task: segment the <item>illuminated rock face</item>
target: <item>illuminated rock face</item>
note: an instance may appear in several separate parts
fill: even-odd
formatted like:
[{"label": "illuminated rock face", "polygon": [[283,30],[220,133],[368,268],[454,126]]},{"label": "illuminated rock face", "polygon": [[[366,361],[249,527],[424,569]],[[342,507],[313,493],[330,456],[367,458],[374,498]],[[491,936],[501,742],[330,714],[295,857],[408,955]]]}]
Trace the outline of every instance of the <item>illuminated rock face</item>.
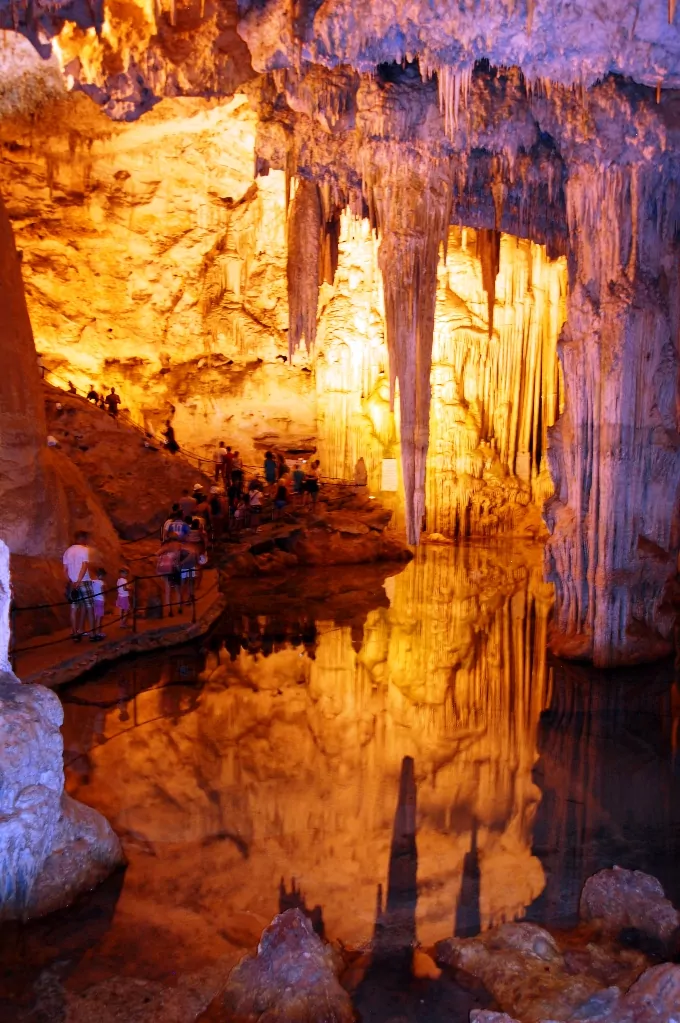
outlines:
[{"label": "illuminated rock face", "polygon": [[[423,519],[452,533],[487,533],[516,523],[527,492],[538,506],[551,492],[545,447],[556,492],[549,510],[548,570],[557,587],[557,647],[604,664],[649,658],[669,650],[659,596],[677,557],[680,466],[673,381],[677,375],[677,239],[680,137],[671,94],[680,74],[680,39],[674,3],[637,13],[600,0],[568,14],[538,1],[524,10],[502,3],[481,13],[447,4],[381,3],[360,15],[343,0],[289,8],[278,0],[237,7],[130,6],[71,13],[71,21],[41,11],[41,46],[50,38],[66,82],[88,92],[113,119],[137,118],[155,127],[159,158],[172,133],[162,127],[170,107],[149,109],[159,96],[230,96],[241,84],[250,101],[200,109],[223,136],[216,161],[240,148],[226,110],[251,126],[255,159],[229,192],[198,184],[195,165],[182,186],[193,199],[172,198],[174,241],[147,246],[150,227],[162,217],[158,177],[137,148],[139,166],[101,175],[118,182],[125,196],[106,207],[131,205],[138,169],[149,198],[133,239],[126,225],[123,247],[169,268],[155,279],[137,263],[127,298],[145,309],[146,334],[161,334],[160,350],[141,367],[128,356],[105,369],[128,380],[132,407],[147,405],[152,426],[176,406],[178,431],[193,444],[233,422],[233,442],[259,461],[261,448],[280,443],[303,450],[314,441],[314,387],[286,362],[299,339],[312,346],[331,297],[340,217],[347,209],[376,229],[390,398],[397,398],[405,525],[409,541],[418,542]],[[491,335],[503,231],[546,248],[550,260],[566,255],[570,270],[563,344],[563,389],[552,363],[553,335],[560,327],[562,297],[543,303],[549,325],[522,324],[521,373],[479,341],[479,360],[491,382],[476,399],[454,397],[459,426],[451,443],[437,441],[436,465],[457,464],[454,488],[432,473],[433,414],[439,420],[448,369],[431,373],[441,289],[440,255],[452,223],[475,230]],[[204,144],[174,145],[174,163],[211,165]],[[187,223],[198,193],[207,198],[208,217],[197,232]],[[370,395],[385,429],[391,431],[382,382]],[[58,142],[77,166],[78,132]],[[24,13],[15,26],[35,40],[39,26]],[[57,88],[44,73],[35,87],[43,99]],[[190,130],[181,114],[176,129],[197,140],[196,119]],[[79,186],[90,202],[94,190],[84,175]],[[503,486],[493,485],[495,450]],[[278,190],[283,177],[283,200],[266,205]],[[152,372],[170,379],[147,386]],[[253,410],[268,404],[269,422]],[[212,398],[223,386],[231,399]],[[540,302],[526,315],[541,316]]]}]

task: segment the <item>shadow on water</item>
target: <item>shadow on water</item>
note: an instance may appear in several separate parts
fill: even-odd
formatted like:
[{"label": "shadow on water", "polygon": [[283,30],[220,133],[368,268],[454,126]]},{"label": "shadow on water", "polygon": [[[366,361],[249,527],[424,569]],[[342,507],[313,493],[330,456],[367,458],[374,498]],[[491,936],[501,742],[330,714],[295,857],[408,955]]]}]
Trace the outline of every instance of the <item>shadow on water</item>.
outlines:
[{"label": "shadow on water", "polygon": [[469,851],[464,855],[460,894],[456,909],[454,925],[454,935],[458,937],[465,937],[477,935],[481,929],[480,895],[481,891],[481,873],[479,853],[477,844],[478,828],[477,820],[473,818],[471,829],[471,843]]},{"label": "shadow on water", "polygon": [[297,886],[294,877],[291,881],[290,891],[286,889],[285,879],[281,878],[279,889],[279,914],[291,909],[298,909],[309,919],[316,934],[321,938],[325,938],[325,929],[322,911],[322,907],[318,904],[311,908],[307,907],[305,896]]},{"label": "shadow on water", "polygon": [[[491,998],[482,987],[466,988],[450,973],[443,971],[439,977],[423,975],[422,967],[416,962],[418,941],[416,921],[418,856],[416,834],[417,791],[414,759],[407,756],[402,761],[397,806],[395,812],[388,868],[387,894],[383,904],[382,886],[378,888],[375,925],[369,966],[352,995],[355,1008],[364,1023],[386,1023],[397,1020],[401,1023],[434,1023],[467,1019],[472,1009],[490,1006]],[[479,918],[479,866],[477,857],[475,825],[471,851],[466,855],[467,877],[464,873],[456,920],[464,912],[467,929],[476,913]],[[466,898],[474,900],[471,912],[467,912]],[[429,970],[434,973],[434,964],[429,962]]]}]

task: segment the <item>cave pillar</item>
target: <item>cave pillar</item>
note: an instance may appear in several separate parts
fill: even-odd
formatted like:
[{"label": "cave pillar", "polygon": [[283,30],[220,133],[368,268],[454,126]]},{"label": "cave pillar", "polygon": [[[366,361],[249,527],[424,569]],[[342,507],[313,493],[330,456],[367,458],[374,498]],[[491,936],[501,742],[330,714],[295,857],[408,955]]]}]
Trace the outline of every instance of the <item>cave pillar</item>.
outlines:
[{"label": "cave pillar", "polygon": [[390,362],[390,394],[393,402],[396,380],[399,384],[400,437],[408,543],[418,544],[425,508],[426,459],[429,441],[430,383],[438,266],[441,245],[446,242],[451,210],[451,167],[449,158],[425,154],[415,147],[401,147],[398,151],[387,142],[373,142],[364,152],[364,180],[371,220],[379,235],[379,260],[384,292],[387,344]]},{"label": "cave pillar", "polygon": [[[42,547],[41,526],[36,520],[39,507],[46,504],[46,491],[43,462],[45,452],[46,428],[43,391],[30,321],[25,300],[20,261],[6,209],[0,196],[0,343],[2,347],[2,370],[0,374],[0,536],[14,553],[39,553]],[[45,519],[50,517],[45,508]]]},{"label": "cave pillar", "polygon": [[665,621],[660,607],[665,584],[675,570],[678,547],[678,498],[680,494],[680,467],[676,397],[678,377],[677,310],[680,296],[671,218],[663,208],[664,183],[657,173],[645,181],[638,170],[586,168],[571,172],[567,188],[571,267],[567,319],[559,347],[565,382],[565,410],[549,437],[549,459],[556,492],[545,509],[551,537],[547,546],[548,572],[556,587],[555,628],[551,644],[557,653],[591,658],[599,667],[650,660],[669,652],[670,621]]}]

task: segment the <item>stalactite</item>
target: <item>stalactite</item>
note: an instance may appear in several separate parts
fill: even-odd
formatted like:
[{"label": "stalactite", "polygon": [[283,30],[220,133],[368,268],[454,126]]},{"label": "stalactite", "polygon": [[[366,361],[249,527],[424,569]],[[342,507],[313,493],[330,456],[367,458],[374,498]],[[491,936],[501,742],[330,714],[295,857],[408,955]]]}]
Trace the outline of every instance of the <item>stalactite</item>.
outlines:
[{"label": "stalactite", "polygon": [[301,178],[289,208],[287,248],[287,269],[289,316],[289,358],[293,356],[304,336],[308,352],[313,348],[316,336],[319,283],[320,246],[322,227],[322,214],[318,186],[314,183]]},{"label": "stalactite", "polygon": [[675,17],[676,4],[676,0],[668,0],[668,20],[669,24],[673,24]]},{"label": "stalactite", "polygon": [[487,229],[480,229],[477,233],[477,253],[481,262],[483,287],[487,295],[488,313],[488,326],[489,338],[493,333],[495,298],[495,284],[499,269],[500,257],[500,246],[501,236],[499,230]]},{"label": "stalactite", "polygon": [[472,77],[472,67],[458,68],[442,65],[437,70],[440,109],[444,119],[446,135],[452,136],[458,125],[460,105],[467,106]]},{"label": "stalactite", "polygon": [[379,260],[383,281],[391,385],[398,378],[400,415],[402,472],[404,486],[407,536],[410,543],[418,543],[425,509],[426,460],[429,440],[430,376],[439,253],[450,220],[452,184],[450,160],[420,153],[416,150],[396,152],[390,143],[375,143],[365,155],[364,180],[370,205],[374,210],[380,239]]},{"label": "stalactite", "polygon": [[331,285],[333,284],[338,264],[338,249],[340,229],[340,216],[336,214],[326,221],[323,230],[323,235],[320,253],[320,280]]}]

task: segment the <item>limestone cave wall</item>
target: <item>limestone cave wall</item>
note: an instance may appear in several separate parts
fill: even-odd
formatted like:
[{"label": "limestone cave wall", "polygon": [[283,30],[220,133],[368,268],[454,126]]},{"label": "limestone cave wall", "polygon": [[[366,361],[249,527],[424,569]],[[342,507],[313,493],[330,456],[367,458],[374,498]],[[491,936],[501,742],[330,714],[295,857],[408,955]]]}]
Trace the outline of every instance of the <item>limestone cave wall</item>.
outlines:
[{"label": "limestone cave wall", "polygon": [[[66,289],[70,323],[45,323],[53,366],[124,381],[135,409],[147,403],[151,426],[170,411],[188,440],[197,443],[233,417],[234,438],[255,457],[259,446],[325,447],[329,461],[346,463],[352,445],[341,439],[327,388],[317,402],[318,380],[348,373],[362,377],[361,402],[380,404],[380,430],[399,445],[406,535],[416,543],[424,521],[450,532],[487,531],[514,520],[502,507],[549,498],[546,571],[556,587],[558,648],[606,664],[652,657],[669,650],[661,595],[678,553],[678,264],[680,32],[674,3],[644,7],[597,0],[573,10],[533,1],[525,7],[499,2],[487,8],[381,2],[364,7],[333,0],[290,6],[281,0],[197,5],[172,2],[156,5],[0,8],[0,23],[26,37],[51,66],[31,73],[25,43],[14,43],[3,97],[3,181],[25,258],[28,298],[46,321]],[[347,217],[368,222],[375,263],[366,287],[380,293],[369,307],[361,369],[343,370],[342,342],[331,343],[333,371],[319,365],[343,300],[334,283],[343,279],[341,232]],[[447,295],[473,232],[488,315],[463,328]],[[513,303],[525,308],[516,343],[527,344],[514,365],[507,318],[493,323],[505,285],[501,266],[514,243],[513,282],[531,260],[531,283],[514,291]],[[566,296],[546,283],[550,265],[564,257],[569,268]],[[74,251],[64,257],[53,226],[72,214]],[[110,231],[115,244],[102,283],[103,237]],[[557,347],[562,371],[551,360],[566,300],[566,321]],[[456,428],[442,441],[437,433],[450,410]],[[383,357],[384,383],[365,369]],[[465,361],[464,331],[480,340]],[[66,337],[80,358],[62,355]]]}]

